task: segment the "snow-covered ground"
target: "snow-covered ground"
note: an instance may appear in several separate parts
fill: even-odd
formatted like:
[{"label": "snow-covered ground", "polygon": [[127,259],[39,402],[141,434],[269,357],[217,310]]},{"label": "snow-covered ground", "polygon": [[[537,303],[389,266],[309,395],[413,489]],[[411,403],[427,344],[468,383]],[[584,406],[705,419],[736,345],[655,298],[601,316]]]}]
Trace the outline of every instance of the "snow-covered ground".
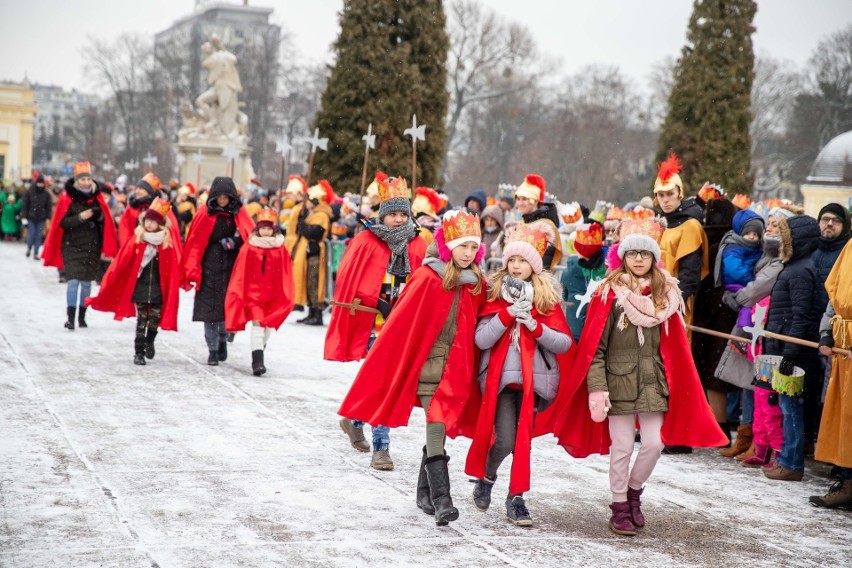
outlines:
[{"label": "snow-covered ground", "polygon": [[663,456],[643,496],[648,524],[635,538],[615,536],[609,530],[607,458],[571,459],[551,438],[535,440],[528,505],[536,525],[526,530],[507,523],[503,503],[510,463],[503,464],[491,510],[483,514],[474,508],[463,466],[468,440],[448,442],[453,492],[461,519],[441,529],[414,505],[414,490],[424,436],[423,412],[416,409],[409,427],[391,431],[395,471],[379,472],[369,468],[369,455],[352,450],[337,423],[336,410],[359,366],[324,362],[321,357],[325,328],[298,326],[295,313],[271,340],[266,353],[268,375],[252,376],[247,333],[237,335],[225,364],[208,368],[201,324],[191,322],[191,294],[181,293],[180,333],[160,332],[156,358],[143,368],[132,364],[134,320],[114,322],[108,314],[89,311],[89,329],[64,330],[65,286],[57,283],[56,271],[24,257],[23,245],[0,242],[0,495],[0,566],[215,567],[247,566],[673,566],[851,566],[852,512],[813,509],[806,498],[827,490],[826,467],[810,462],[803,483],[773,482],[708,449],[689,456]]}]

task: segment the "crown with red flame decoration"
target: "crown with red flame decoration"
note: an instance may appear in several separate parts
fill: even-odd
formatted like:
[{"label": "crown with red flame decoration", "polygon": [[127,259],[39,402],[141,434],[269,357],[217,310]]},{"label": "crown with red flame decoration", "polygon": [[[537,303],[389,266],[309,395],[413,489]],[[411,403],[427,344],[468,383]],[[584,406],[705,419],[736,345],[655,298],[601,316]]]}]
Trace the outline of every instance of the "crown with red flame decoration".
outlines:
[{"label": "crown with red flame decoration", "polygon": [[514,197],[525,197],[537,202],[544,202],[546,193],[545,188],[546,187],[544,178],[542,176],[534,174],[528,174],[524,179],[524,181],[515,189]]},{"label": "crown with red flame decoration", "polygon": [[92,168],[90,162],[76,162],[73,167],[73,174],[76,179],[83,176],[92,177]]},{"label": "crown with red flame decoration", "polygon": [[144,214],[144,220],[152,220],[156,222],[160,225],[164,225],[169,213],[171,206],[169,201],[158,197],[156,197]]},{"label": "crown with red flame decoration", "polygon": [[444,214],[442,223],[443,237],[447,247],[451,250],[464,243],[470,241],[475,241],[477,245],[481,243],[481,231],[479,219],[476,215],[463,210],[451,210]]},{"label": "crown with red flame decoration", "polygon": [[675,154],[671,153],[665,161],[659,165],[658,175],[654,183],[654,193],[661,191],[668,191],[678,187],[680,197],[683,196],[683,184],[679,174],[682,169],[682,165]]},{"label": "crown with red flame decoration", "polygon": [[389,177],[382,180],[378,181],[378,194],[381,202],[391,199],[399,198],[410,199],[411,194],[406,181],[401,177]]},{"label": "crown with red flame decoration", "polygon": [[650,218],[654,217],[654,211],[650,209],[644,207],[640,205],[636,205],[632,210],[628,212],[627,217],[632,220],[641,220]]},{"label": "crown with red flame decoration", "polygon": [[575,249],[580,256],[586,259],[590,258],[603,247],[603,226],[597,222],[581,225],[577,228],[574,243]]},{"label": "crown with red flame decoration", "polygon": [[725,194],[724,190],[717,184],[710,184],[709,182],[705,182],[698,193],[698,198],[706,203],[714,199],[718,199],[724,196]]},{"label": "crown with red flame decoration", "polygon": [[415,189],[415,196],[411,206],[412,213],[416,216],[420,214],[427,214],[433,216],[441,209],[441,201],[436,191],[426,186],[421,186]]},{"label": "crown with red flame decoration", "polygon": [[736,194],[731,201],[733,205],[740,209],[747,209],[752,205],[752,200],[747,196],[743,194]]}]

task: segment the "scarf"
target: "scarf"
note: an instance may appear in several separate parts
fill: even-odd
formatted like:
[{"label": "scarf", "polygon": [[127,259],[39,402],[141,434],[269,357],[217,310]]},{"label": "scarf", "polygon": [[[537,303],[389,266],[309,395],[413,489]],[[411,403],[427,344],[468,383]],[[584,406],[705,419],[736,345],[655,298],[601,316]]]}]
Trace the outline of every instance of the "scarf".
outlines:
[{"label": "scarf", "polygon": [[[443,279],[447,267],[447,263],[442,261],[437,257],[431,256],[427,256],[423,262],[423,266],[429,266],[439,276]],[[470,268],[462,270],[462,274],[458,285],[470,285],[474,286],[479,282],[479,278]]]},{"label": "scarf", "polygon": [[[511,304],[521,301],[527,301],[532,303],[534,298],[534,289],[532,283],[524,280],[523,285],[523,289],[520,296],[517,299],[509,294],[506,288],[501,284],[501,291],[500,295],[502,299]],[[520,351],[519,343],[520,331],[521,322],[516,320],[512,327],[510,334],[512,345]]]},{"label": "scarf", "polygon": [[143,255],[142,261],[137,276],[143,271],[143,270],[153,259],[157,255],[159,246],[163,244],[166,234],[165,230],[154,232],[143,232],[141,236],[146,245]]},{"label": "scarf", "polygon": [[719,245],[715,260],[714,269],[714,281],[715,287],[723,286],[722,277],[722,269],[723,251],[728,246],[738,246],[750,249],[760,249],[761,245],[761,240],[749,241],[733,231],[728,231],[723,237]]},{"label": "scarf", "polygon": [[370,225],[369,230],[388,245],[392,253],[387,268],[388,273],[395,276],[405,276],[411,273],[408,250],[408,243],[417,235],[417,228],[410,218],[406,223],[396,228],[392,228],[380,223]]},{"label": "scarf", "polygon": [[261,236],[256,233],[252,233],[249,237],[249,244],[256,247],[266,249],[278,248],[284,244],[284,236],[280,234],[264,237]]},{"label": "scarf", "polygon": [[[631,278],[626,274],[611,288],[615,294],[617,304],[623,311],[616,326],[622,330],[626,328],[627,320],[636,327],[640,346],[644,344],[643,328],[650,328],[665,323],[676,312],[682,315],[685,309],[682,296],[677,285],[677,280],[665,273],[667,285],[666,296],[666,306],[659,310],[655,307],[652,296],[642,293],[649,289],[651,283],[649,279],[639,277],[637,288],[631,288]],[[608,294],[609,290],[603,289],[604,297]]]}]

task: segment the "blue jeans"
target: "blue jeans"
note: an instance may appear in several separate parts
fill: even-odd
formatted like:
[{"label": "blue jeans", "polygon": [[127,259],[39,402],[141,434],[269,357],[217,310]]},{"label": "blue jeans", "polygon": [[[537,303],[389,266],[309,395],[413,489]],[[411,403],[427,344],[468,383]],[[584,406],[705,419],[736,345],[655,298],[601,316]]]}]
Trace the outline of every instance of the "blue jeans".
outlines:
[{"label": "blue jeans", "polygon": [[743,425],[748,425],[753,424],[754,416],[754,391],[746,389],[743,389],[741,396],[741,416],[740,423]]},{"label": "blue jeans", "polygon": [[32,248],[35,255],[38,255],[38,251],[42,244],[42,238],[45,221],[33,222],[35,221],[29,221],[27,228],[27,246],[28,250]]},{"label": "blue jeans", "polygon": [[728,422],[739,422],[740,398],[742,393],[738,392],[728,392],[726,395],[726,417]]},{"label": "blue jeans", "polygon": [[204,328],[205,340],[209,351],[216,351],[219,349],[219,345],[227,341],[227,333],[225,327],[225,322],[204,322]]},{"label": "blue jeans", "polygon": [[[83,307],[85,299],[90,296],[91,288],[91,281],[83,281],[76,279],[67,280],[66,298],[68,307]],[[78,298],[78,292],[79,294],[79,301]]]},{"label": "blue jeans", "polygon": [[[389,435],[390,429],[385,426],[379,425],[372,427],[372,443],[374,451],[386,451],[389,449],[390,439]],[[368,353],[377,338],[375,334],[371,334],[366,347]],[[352,420],[353,425],[358,428],[362,428],[365,423],[357,420]]]},{"label": "blue jeans", "polygon": [[783,415],[783,447],[778,459],[778,464],[787,469],[797,471],[804,471],[804,440],[805,436],[804,419],[804,397],[792,397],[779,393],[779,402]]}]

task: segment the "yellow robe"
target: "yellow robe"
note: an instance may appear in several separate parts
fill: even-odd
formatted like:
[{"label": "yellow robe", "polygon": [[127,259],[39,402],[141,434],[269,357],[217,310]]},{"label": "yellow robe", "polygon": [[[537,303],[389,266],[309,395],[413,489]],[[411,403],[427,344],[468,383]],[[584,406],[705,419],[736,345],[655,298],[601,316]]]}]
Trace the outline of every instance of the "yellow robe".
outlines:
[{"label": "yellow robe", "polygon": [[[307,304],[307,255],[308,239],[300,238],[296,233],[299,211],[300,213],[304,204],[300,204],[293,208],[288,226],[288,232],[285,242],[292,259],[295,290],[294,304],[303,306]],[[323,238],[319,241],[320,255],[319,280],[318,284],[317,299],[320,304],[324,303],[326,298],[327,254],[327,246],[326,242],[330,229],[331,209],[326,203],[322,202],[309,212],[305,220],[307,224],[318,225],[324,228]]]},{"label": "yellow robe", "polygon": [[[816,460],[847,468],[852,468],[852,360],[836,355],[831,358],[832,364],[829,384],[822,414],[815,455]],[[832,328],[835,347],[850,349],[852,345],[852,286],[848,285],[852,277],[852,240],[843,249],[826,281],[825,286],[831,303],[837,315]]]},{"label": "yellow robe", "polygon": [[[702,262],[700,276],[701,281],[709,274],[708,240],[700,222],[694,218],[690,218],[679,226],[671,229],[666,229],[663,233],[660,244],[662,259],[666,270],[676,278],[679,278],[679,263],[682,258],[700,249],[702,250]],[[684,319],[686,324],[692,324],[695,299],[694,294],[686,302]],[[691,332],[687,331],[687,339],[691,342]]]}]

